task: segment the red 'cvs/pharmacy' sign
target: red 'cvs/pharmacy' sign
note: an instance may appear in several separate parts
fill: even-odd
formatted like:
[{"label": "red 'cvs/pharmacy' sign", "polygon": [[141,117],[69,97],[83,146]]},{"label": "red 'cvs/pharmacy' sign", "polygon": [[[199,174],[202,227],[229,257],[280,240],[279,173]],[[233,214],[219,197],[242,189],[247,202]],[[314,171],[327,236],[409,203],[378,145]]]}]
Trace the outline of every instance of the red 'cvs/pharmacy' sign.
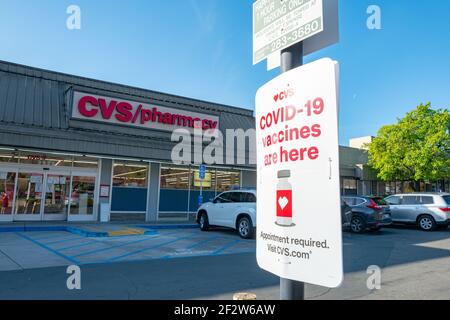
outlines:
[{"label": "red 'cvs/pharmacy' sign", "polygon": [[74,92],[72,118],[82,120],[103,122],[113,124],[134,126],[139,128],[172,131],[175,129],[184,128],[190,130],[196,128],[204,130],[212,130],[219,129],[219,118],[216,116],[165,107],[120,99],[95,95],[79,92]]}]

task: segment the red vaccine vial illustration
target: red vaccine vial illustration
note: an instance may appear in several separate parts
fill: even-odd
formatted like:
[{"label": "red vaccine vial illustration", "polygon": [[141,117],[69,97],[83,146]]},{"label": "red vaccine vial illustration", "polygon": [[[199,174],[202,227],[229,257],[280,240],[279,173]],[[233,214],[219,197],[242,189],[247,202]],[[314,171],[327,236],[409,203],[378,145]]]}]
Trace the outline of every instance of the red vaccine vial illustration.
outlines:
[{"label": "red vaccine vial illustration", "polygon": [[277,217],[276,224],[283,226],[292,226],[293,224],[292,220],[293,216],[292,205],[292,186],[289,181],[291,174],[290,170],[282,170],[277,172],[278,180],[276,196],[276,213]]}]

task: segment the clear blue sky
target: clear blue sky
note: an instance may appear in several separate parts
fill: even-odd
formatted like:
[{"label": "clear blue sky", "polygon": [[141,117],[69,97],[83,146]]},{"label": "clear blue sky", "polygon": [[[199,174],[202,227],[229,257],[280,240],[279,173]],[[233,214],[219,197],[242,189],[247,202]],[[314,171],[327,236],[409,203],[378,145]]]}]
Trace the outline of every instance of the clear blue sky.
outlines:
[{"label": "clear blue sky", "polygon": [[[0,59],[13,62],[190,97],[253,109],[256,89],[277,75],[278,71],[267,72],[265,62],[252,67],[252,0],[132,0],[128,1],[84,0],[0,0]],[[346,145],[351,137],[375,135],[380,126],[391,123],[422,102],[431,102],[435,107],[450,108],[450,0],[340,0],[341,39],[340,43],[307,57],[306,62],[327,56],[339,61],[341,65],[341,92],[340,143]],[[378,4],[382,10],[382,30],[371,31],[366,28],[366,9],[371,4]],[[71,3],[81,7],[82,30],[71,31],[66,28],[66,9]]]}]

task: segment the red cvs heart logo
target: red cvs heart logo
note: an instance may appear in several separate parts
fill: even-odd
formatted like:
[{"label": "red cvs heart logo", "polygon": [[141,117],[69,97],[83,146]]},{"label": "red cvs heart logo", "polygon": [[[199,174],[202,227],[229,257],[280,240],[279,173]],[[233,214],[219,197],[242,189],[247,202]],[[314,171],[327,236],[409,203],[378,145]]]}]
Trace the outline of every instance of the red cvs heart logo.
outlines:
[{"label": "red cvs heart logo", "polygon": [[295,95],[294,90],[295,89],[289,88],[288,89],[281,92],[275,95],[274,98],[275,103],[278,103],[276,102],[281,101],[289,98]]}]

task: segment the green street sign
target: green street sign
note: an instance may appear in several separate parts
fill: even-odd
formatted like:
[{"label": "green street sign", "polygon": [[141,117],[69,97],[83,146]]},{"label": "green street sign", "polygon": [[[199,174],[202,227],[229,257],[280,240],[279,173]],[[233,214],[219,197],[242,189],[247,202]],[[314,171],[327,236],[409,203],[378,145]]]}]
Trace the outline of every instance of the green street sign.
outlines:
[{"label": "green street sign", "polygon": [[323,15],[323,0],[258,0],[253,5],[253,64],[257,64],[265,59],[271,54],[289,47],[297,43],[305,40],[323,31],[324,30]]}]

